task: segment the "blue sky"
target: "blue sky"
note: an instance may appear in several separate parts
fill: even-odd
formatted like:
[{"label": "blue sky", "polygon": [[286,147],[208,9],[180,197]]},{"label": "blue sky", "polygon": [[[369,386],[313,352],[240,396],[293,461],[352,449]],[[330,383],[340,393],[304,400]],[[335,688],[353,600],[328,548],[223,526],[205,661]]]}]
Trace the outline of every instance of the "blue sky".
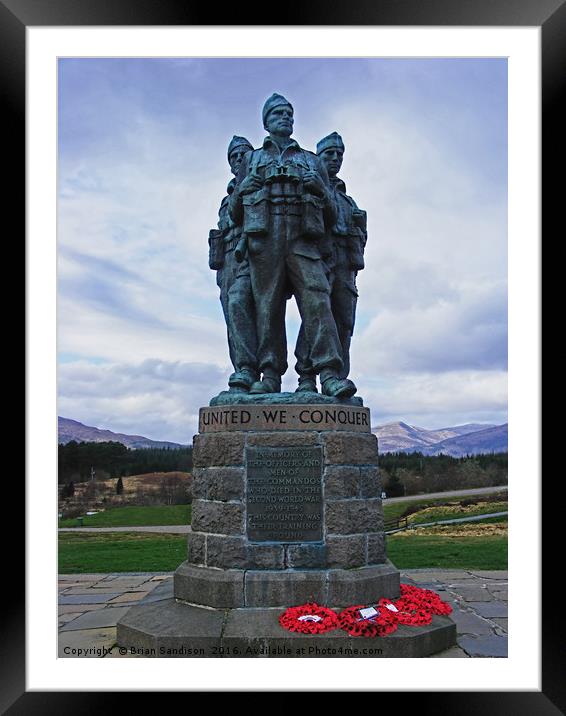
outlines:
[{"label": "blue sky", "polygon": [[[295,138],[307,149],[329,132],[340,131],[347,146],[341,175],[358,204],[368,212],[367,268],[358,275],[359,298],[350,372],[376,424],[400,419],[431,429],[466,422],[504,422],[507,418],[507,65],[503,59],[61,59],[59,63],[58,335],[59,351],[59,414],[104,428],[188,443],[196,430],[198,409],[224,388],[231,369],[215,277],[207,263],[207,237],[230,176],[225,148],[233,134],[246,135],[256,147],[262,140],[261,106],[274,90],[287,96],[295,108]],[[290,301],[287,320],[291,364],[282,388],[295,390],[292,353],[299,315]]]}]

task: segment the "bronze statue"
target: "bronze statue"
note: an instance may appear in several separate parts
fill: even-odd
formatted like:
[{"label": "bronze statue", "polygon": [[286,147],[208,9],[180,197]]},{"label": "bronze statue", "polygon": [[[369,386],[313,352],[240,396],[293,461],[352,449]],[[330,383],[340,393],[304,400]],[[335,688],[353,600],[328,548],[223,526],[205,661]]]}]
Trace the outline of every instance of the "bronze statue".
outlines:
[{"label": "bronze statue", "polygon": [[236,225],[241,225],[246,238],[253,298],[255,303],[257,338],[257,365],[262,378],[249,389],[252,394],[281,392],[281,377],[287,369],[287,350],[285,324],[286,290],[289,285],[295,297],[301,316],[312,368],[320,377],[323,394],[335,397],[351,397],[357,389],[350,380],[339,377],[343,370],[340,342],[330,303],[330,287],[320,253],[319,241],[325,236],[325,225],[332,226],[336,220],[336,206],[325,165],[316,155],[303,149],[291,137],[293,130],[293,107],[287,99],[274,93],[265,103],[262,114],[264,127],[268,133],[261,148],[245,154],[229,202],[230,215]]},{"label": "bronze statue", "polygon": [[[367,239],[366,212],[359,209],[355,201],[347,195],[345,183],[337,176],[342,164],[345,147],[341,137],[336,131],[318,141],[317,154],[325,164],[333,191],[337,209],[337,217],[321,245],[321,253],[328,270],[328,276],[331,292],[331,306],[340,341],[343,366],[339,378],[347,378],[350,368],[350,345],[354,327],[356,306],[358,295],[355,281],[358,271],[364,268],[363,255]],[[299,385],[296,392],[308,391],[317,393],[316,372],[313,368],[304,329],[301,325],[295,352],[297,360],[296,370],[299,375]]]},{"label": "bronze statue", "polygon": [[[241,226],[236,225],[230,217],[228,209],[229,200],[236,182],[235,178],[229,182],[226,195],[222,200],[219,211],[218,228],[210,231],[209,238],[209,267],[217,272],[217,284],[220,289],[220,299],[226,323],[230,358],[235,371],[229,378],[230,392],[247,392],[251,386],[258,378],[256,353],[257,349],[254,302],[252,296],[247,261],[237,261],[236,250],[242,235]],[[234,136],[228,145],[228,160],[232,173],[236,176],[245,154],[254,148],[245,137]]]}]

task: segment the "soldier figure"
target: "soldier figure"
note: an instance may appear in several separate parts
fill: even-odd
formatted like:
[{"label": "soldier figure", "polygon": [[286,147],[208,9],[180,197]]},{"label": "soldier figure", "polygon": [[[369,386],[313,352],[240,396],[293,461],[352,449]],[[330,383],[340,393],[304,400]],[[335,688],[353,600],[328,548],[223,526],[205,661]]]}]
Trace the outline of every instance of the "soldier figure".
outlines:
[{"label": "soldier figure", "polygon": [[[350,368],[350,345],[354,327],[356,306],[358,295],[355,281],[358,270],[364,269],[363,253],[367,239],[366,212],[359,209],[353,199],[347,195],[345,184],[337,175],[341,167],[345,148],[341,136],[334,132],[320,140],[317,146],[317,154],[325,164],[333,190],[337,209],[337,219],[322,244],[322,254],[328,270],[328,276],[331,289],[331,305],[340,341],[343,366],[339,378],[347,378]],[[309,348],[303,326],[301,325],[295,352],[297,360],[296,370],[299,374],[299,385],[297,392],[306,391],[317,392],[316,381],[316,373],[309,355]]]},{"label": "soldier figure", "polygon": [[[228,194],[222,200],[219,211],[218,228],[210,231],[209,240],[209,267],[217,272],[217,284],[220,289],[220,299],[227,326],[228,341],[230,358],[235,370],[229,379],[230,392],[247,392],[251,386],[258,378],[256,354],[257,346],[255,326],[255,315],[247,262],[239,263],[235,257],[235,249],[241,238],[241,227],[234,224],[228,212],[229,199],[236,182],[235,178],[229,182],[227,189]],[[236,176],[245,154],[254,148],[245,137],[234,136],[228,147],[228,160],[232,173]],[[234,297],[231,306],[229,300],[230,294]]]},{"label": "soldier figure", "polygon": [[235,223],[242,226],[247,242],[252,292],[256,309],[257,347],[257,365],[262,378],[251,387],[250,393],[275,393],[281,391],[281,377],[287,369],[287,352],[285,326],[286,293],[288,285],[295,296],[301,317],[312,370],[320,375],[323,394],[336,397],[350,397],[357,389],[351,381],[339,377],[343,371],[340,342],[330,303],[330,289],[318,243],[325,235],[325,224],[334,225],[336,221],[336,208],[325,164],[314,154],[304,150],[291,137],[293,130],[293,108],[287,99],[275,93],[265,103],[262,114],[264,127],[268,133],[261,148],[247,154],[243,159],[229,203],[230,214]]}]

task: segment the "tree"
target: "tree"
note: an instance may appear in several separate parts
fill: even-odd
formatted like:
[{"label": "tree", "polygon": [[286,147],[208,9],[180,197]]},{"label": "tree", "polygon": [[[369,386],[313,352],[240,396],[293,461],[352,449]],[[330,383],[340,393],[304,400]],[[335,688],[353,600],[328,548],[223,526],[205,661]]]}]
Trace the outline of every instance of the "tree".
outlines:
[{"label": "tree", "polygon": [[117,481],[116,486],[116,494],[120,496],[123,492],[123,484],[122,477],[120,476]]},{"label": "tree", "polygon": [[74,496],[75,490],[73,481],[70,481],[68,484],[64,485],[61,492],[61,496],[63,499],[68,498]]},{"label": "tree", "polygon": [[403,496],[405,492],[404,487],[399,478],[396,471],[391,474],[389,479],[385,486],[385,489],[388,497],[392,497]]}]

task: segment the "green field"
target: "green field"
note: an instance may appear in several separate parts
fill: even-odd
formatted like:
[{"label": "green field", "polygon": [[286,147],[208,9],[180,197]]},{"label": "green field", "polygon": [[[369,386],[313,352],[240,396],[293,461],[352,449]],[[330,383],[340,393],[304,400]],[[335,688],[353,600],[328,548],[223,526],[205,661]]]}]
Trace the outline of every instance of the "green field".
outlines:
[{"label": "green field", "polygon": [[426,536],[421,535],[399,537],[394,535],[387,537],[387,554],[392,563],[399,569],[424,568],[437,567],[443,569],[457,568],[466,569],[502,570],[507,569],[507,537],[497,536],[475,537],[451,537],[435,535]]},{"label": "green field", "polygon": [[[147,533],[86,533],[77,531],[59,533],[59,570],[61,574],[76,573],[173,571],[186,557],[187,535]],[[466,536],[463,531],[462,536],[427,535],[417,534],[391,535],[387,537],[388,556],[398,569],[420,568],[507,569],[507,537],[502,535]],[[173,505],[169,506],[131,506],[111,509],[83,519],[84,527],[116,527],[190,524],[191,505]],[[408,506],[441,504],[458,498],[440,498],[432,500],[423,497],[423,501],[384,502],[385,519],[399,517]],[[502,511],[502,503],[493,503],[484,506],[476,512]],[[414,515],[414,524],[424,521],[434,521],[433,511],[421,516]],[[453,516],[450,510],[438,514],[438,520],[462,516],[455,508]],[[77,519],[60,521],[60,527],[76,527]],[[507,518],[491,518],[484,522],[502,522]],[[474,514],[474,505],[468,515]]]},{"label": "green field", "polygon": [[187,535],[181,535],[138,533],[68,533],[59,533],[59,574],[66,574],[120,572],[147,572],[174,571],[187,557]]},{"label": "green field", "polygon": [[[128,506],[108,509],[91,516],[85,516],[82,521],[84,527],[104,527],[178,525],[190,524],[191,518],[191,505],[159,505],[155,506]],[[59,520],[59,527],[78,527],[79,523],[77,518]]]}]

